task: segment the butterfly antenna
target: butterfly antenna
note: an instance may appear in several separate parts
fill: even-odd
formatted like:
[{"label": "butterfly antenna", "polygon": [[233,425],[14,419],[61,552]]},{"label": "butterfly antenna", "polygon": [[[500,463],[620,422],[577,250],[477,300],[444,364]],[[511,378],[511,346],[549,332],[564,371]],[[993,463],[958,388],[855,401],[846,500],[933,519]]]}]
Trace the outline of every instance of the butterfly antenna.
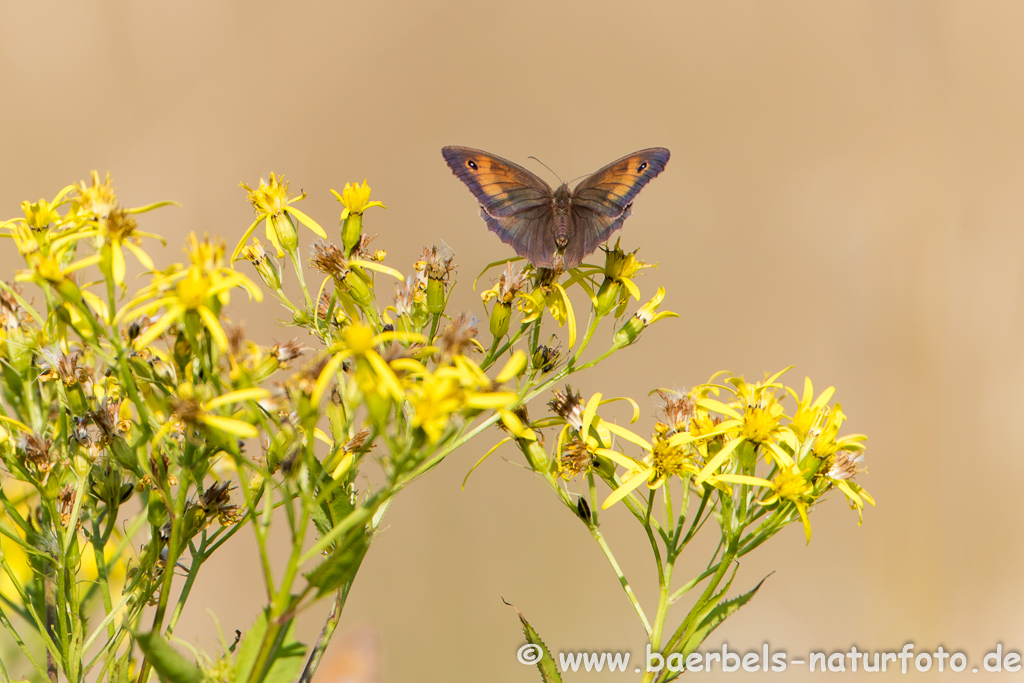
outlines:
[{"label": "butterfly antenna", "polygon": [[558,179],[560,183],[564,183],[563,182],[556,172],[555,172],[542,161],[538,158],[534,156],[530,156],[526,158],[528,158],[538,162],[542,165],[554,175]]}]

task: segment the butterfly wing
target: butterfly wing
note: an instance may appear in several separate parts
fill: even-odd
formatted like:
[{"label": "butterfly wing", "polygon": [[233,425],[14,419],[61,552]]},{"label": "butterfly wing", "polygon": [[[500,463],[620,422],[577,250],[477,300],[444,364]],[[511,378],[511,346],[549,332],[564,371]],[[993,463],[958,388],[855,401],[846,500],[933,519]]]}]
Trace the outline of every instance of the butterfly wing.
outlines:
[{"label": "butterfly wing", "polygon": [[442,149],[443,156],[455,175],[467,186],[480,203],[481,213],[490,230],[496,233],[503,242],[512,245],[516,252],[538,267],[550,267],[556,247],[550,225],[552,214],[552,189],[541,178],[515,163],[483,151],[466,147],[449,146]]},{"label": "butterfly wing", "polygon": [[663,148],[650,148],[633,153],[615,161],[583,180],[573,191],[571,203],[574,229],[574,237],[566,247],[564,265],[568,268],[578,265],[585,256],[593,252],[619,228],[630,214],[633,200],[646,184],[663,171],[670,157],[670,150]]}]

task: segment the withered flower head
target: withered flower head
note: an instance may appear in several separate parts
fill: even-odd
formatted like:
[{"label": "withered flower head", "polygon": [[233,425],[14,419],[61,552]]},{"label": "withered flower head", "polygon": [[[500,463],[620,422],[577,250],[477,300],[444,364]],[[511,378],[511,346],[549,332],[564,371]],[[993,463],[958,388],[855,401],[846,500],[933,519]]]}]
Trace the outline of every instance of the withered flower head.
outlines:
[{"label": "withered flower head", "polygon": [[14,330],[21,326],[21,324],[30,320],[15,297],[15,295],[19,290],[15,287],[11,287],[12,292],[5,289],[0,289],[0,327],[9,332]]},{"label": "withered flower head", "polygon": [[20,437],[18,447],[24,455],[26,463],[32,466],[38,472],[47,476],[53,466],[55,461],[51,459],[51,455],[52,439],[48,438],[44,439],[34,433],[25,433]]},{"label": "withered flower head", "polygon": [[[395,360],[407,358],[415,358],[417,353],[423,350],[423,345],[418,343],[414,343],[408,346],[397,341],[393,341],[380,350],[380,354],[386,363],[390,364]],[[400,376],[404,376],[403,372],[399,370],[394,371]]]},{"label": "withered flower head", "polygon": [[177,484],[177,480],[175,476],[169,473],[170,465],[170,460],[166,452],[153,450],[154,452],[149,459],[149,473],[145,474],[139,481],[136,487],[139,490],[161,488],[164,480],[170,485],[173,486]]},{"label": "withered flower head", "polygon": [[290,394],[296,390],[308,396],[312,394],[316,384],[324,368],[330,360],[330,356],[322,356],[306,364],[301,370],[290,377],[285,386],[286,392]]},{"label": "withered flower head", "polygon": [[413,313],[415,305],[418,300],[422,300],[424,287],[420,287],[419,282],[416,276],[409,275],[403,283],[396,283],[394,301],[395,307],[399,316],[409,316]]},{"label": "withered flower head", "polygon": [[221,526],[229,526],[237,522],[242,516],[241,507],[231,504],[230,491],[233,485],[230,481],[221,481],[213,484],[204,493],[198,504],[206,513],[206,526],[210,524],[215,516]]},{"label": "withered flower head", "polygon": [[514,266],[511,262],[507,264],[506,269],[499,278],[497,290],[499,301],[506,304],[511,304],[515,299],[518,293],[524,289],[529,285],[529,279],[524,273],[524,268],[519,265]]},{"label": "withered flower head", "polygon": [[572,439],[564,448],[558,464],[559,474],[563,479],[568,480],[587,472],[591,469],[595,460],[594,455],[578,437]]},{"label": "withered flower head", "polygon": [[141,241],[135,233],[138,226],[136,219],[125,209],[115,208],[102,220],[103,231],[108,240],[115,242],[119,242],[129,240],[136,242]]},{"label": "withered flower head", "polygon": [[332,325],[339,325],[345,320],[346,316],[341,305],[335,303],[334,309],[330,320],[328,320],[328,315],[331,310],[330,307],[332,299],[332,295],[325,290],[322,292],[317,304],[316,313],[318,318]]},{"label": "withered flower head", "polygon": [[659,389],[657,393],[663,404],[659,411],[664,418],[670,434],[685,431],[689,429],[690,420],[696,406],[696,398],[685,392],[663,390]]},{"label": "withered flower head", "polygon": [[842,450],[837,452],[830,457],[826,476],[831,479],[836,480],[848,480],[853,478],[857,472],[862,471],[861,465],[863,461],[863,452],[854,452]]},{"label": "withered flower head", "polygon": [[352,453],[361,451],[365,445],[370,435],[370,428],[363,428],[356,433],[349,441],[344,444],[343,449],[344,453]]},{"label": "withered flower head", "polygon": [[550,285],[558,280],[564,269],[562,268],[560,255],[556,255],[556,267],[551,269],[545,268],[537,268],[533,273],[533,279],[536,287],[542,287]]},{"label": "withered flower head", "polygon": [[478,332],[476,317],[469,313],[461,313],[446,327],[441,336],[442,357],[449,359],[457,355],[464,355],[467,350],[477,348],[472,344]]},{"label": "withered flower head", "polygon": [[320,241],[314,245],[314,256],[309,260],[312,266],[324,274],[332,276],[336,280],[343,280],[349,272],[349,266],[343,251],[330,242]]},{"label": "withered flower head", "polygon": [[297,340],[297,338],[286,342],[275,344],[270,350],[270,354],[275,357],[277,361],[282,368],[287,368],[292,361],[300,357],[305,349]]},{"label": "withered flower head", "polygon": [[237,356],[241,355],[242,349],[245,343],[245,327],[244,322],[240,322],[236,325],[226,326],[229,353],[233,356]]},{"label": "withered flower head", "polygon": [[[523,425],[528,426],[530,425],[530,420],[526,404],[521,404],[512,409],[512,413],[516,416]],[[508,428],[501,420],[496,424],[502,431],[509,432]]]},{"label": "withered flower head", "polygon": [[353,254],[355,258],[368,261],[383,261],[386,256],[386,251],[381,249],[370,251],[369,245],[377,236],[375,235],[371,237],[364,233],[360,235],[360,239]]},{"label": "withered flower head", "polygon": [[100,432],[100,443],[105,445],[126,433],[130,430],[131,424],[129,420],[121,419],[121,411],[122,399],[111,400],[109,397],[104,399],[100,409],[89,413],[89,417]]},{"label": "withered flower head", "polygon": [[66,386],[72,386],[80,382],[87,382],[91,377],[87,369],[78,367],[78,360],[79,356],[77,352],[71,355],[66,354],[56,347],[40,348],[41,357],[36,360],[43,372],[38,379],[45,381],[59,378]]},{"label": "withered flower head", "polygon": [[192,395],[184,395],[180,393],[170,400],[170,406],[173,414],[179,418],[182,422],[192,426],[198,426],[204,413],[200,401]]},{"label": "withered flower head", "polygon": [[564,392],[558,391],[554,391],[554,398],[548,402],[549,408],[571,426],[578,432],[582,429],[582,421],[583,407],[581,401],[581,394],[577,391],[574,395],[570,387],[567,383]]},{"label": "withered flower head", "polygon": [[424,247],[420,260],[415,264],[416,271],[425,272],[428,279],[439,280],[446,284],[450,281],[450,275],[454,268],[453,262],[454,256],[447,247],[440,249],[434,245],[430,247]]},{"label": "withered flower head", "polygon": [[[60,491],[57,502],[57,506],[60,518],[61,527],[67,528],[71,521],[75,498],[75,487],[70,484],[66,484]],[[76,522],[76,529],[81,525],[80,517]]]}]

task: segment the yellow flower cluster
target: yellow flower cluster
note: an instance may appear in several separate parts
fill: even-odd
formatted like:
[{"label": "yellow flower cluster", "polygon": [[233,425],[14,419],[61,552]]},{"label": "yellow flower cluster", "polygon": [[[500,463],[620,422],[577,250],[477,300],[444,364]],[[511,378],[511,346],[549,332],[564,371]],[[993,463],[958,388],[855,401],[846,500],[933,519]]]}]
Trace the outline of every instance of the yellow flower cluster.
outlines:
[{"label": "yellow flower cluster", "polygon": [[[650,442],[623,427],[603,421],[592,413],[600,394],[589,400],[580,429],[582,435],[596,425],[598,442],[602,428],[640,447],[646,455],[636,459],[595,441],[594,455],[607,457],[623,468],[616,487],[602,505],[606,508],[628,496],[643,483],[654,490],[672,477],[678,477],[700,490],[711,485],[726,495],[740,495],[742,487],[761,487],[767,494],[756,502],[762,506],[790,506],[802,520],[808,542],[812,532],[806,511],[833,487],[842,492],[853,508],[861,512],[866,503],[875,504],[871,496],[851,478],[859,471],[865,437],[858,434],[838,435],[845,417],[839,404],[828,404],[835,390],[831,387],[815,398],[810,380],[806,380],[802,396],[778,382],[782,371],[761,382],[747,383],[742,377],[727,375],[723,383],[711,382],[683,394],[664,392],[666,422],[659,422]],[[798,405],[791,417],[786,415],[782,402],[787,397],[793,397]],[[732,397],[726,403],[713,397],[724,392]]]}]

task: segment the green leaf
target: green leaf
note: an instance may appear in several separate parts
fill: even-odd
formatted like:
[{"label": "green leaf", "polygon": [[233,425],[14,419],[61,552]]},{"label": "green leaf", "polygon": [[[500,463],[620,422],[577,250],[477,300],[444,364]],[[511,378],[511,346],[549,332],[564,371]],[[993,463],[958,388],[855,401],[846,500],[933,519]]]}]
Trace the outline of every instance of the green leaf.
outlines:
[{"label": "green leaf", "polygon": [[134,632],[133,635],[140,648],[162,681],[169,683],[203,683],[203,674],[201,668],[173,648],[165,639],[155,632],[145,633]]},{"label": "green leaf", "polygon": [[317,597],[332,593],[341,587],[353,581],[369,546],[371,535],[364,527],[356,527],[348,532],[343,538],[339,540],[330,554],[321,563],[305,576],[309,583],[317,588]]},{"label": "green leaf", "polygon": [[[280,645],[274,655],[266,676],[262,679],[262,683],[289,683],[295,679],[305,662],[306,646],[294,639],[294,620],[287,628]],[[235,681],[248,681],[267,632],[267,611],[263,610],[255,623],[243,636],[235,663]]]},{"label": "green leaf", "polygon": [[[556,663],[549,650],[536,631],[529,623],[521,612],[512,604],[505,602],[515,610],[521,622],[528,644],[540,649],[540,656],[536,663],[544,683],[561,683],[561,677],[558,671]],[[520,648],[520,663],[529,663],[522,658],[529,654]]]},{"label": "green leaf", "polygon": [[680,651],[684,660],[691,653],[697,649],[710,634],[717,627],[727,618],[752,599],[761,586],[768,579],[767,575],[750,591],[735,598],[721,602],[706,615],[683,645]]},{"label": "green leaf", "polygon": [[344,481],[336,481],[331,478],[330,474],[324,471],[320,462],[314,459],[309,463],[310,477],[311,481],[318,482],[317,488],[318,504],[312,508],[312,518],[318,532],[321,537],[325,535],[355,509],[352,503],[351,495]]}]

